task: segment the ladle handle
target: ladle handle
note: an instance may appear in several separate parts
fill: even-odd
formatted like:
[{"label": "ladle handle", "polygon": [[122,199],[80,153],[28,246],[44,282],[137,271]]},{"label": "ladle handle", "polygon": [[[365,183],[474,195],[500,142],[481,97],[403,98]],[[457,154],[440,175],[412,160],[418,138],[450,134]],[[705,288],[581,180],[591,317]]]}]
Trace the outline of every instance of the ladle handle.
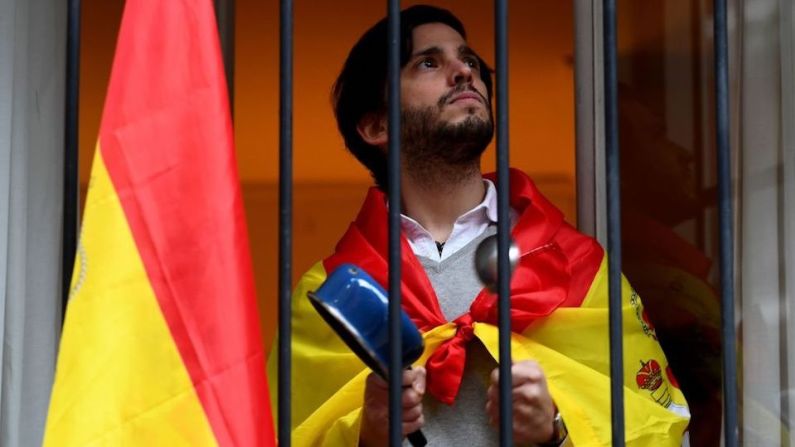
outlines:
[{"label": "ladle handle", "polygon": [[[412,447],[425,447],[427,444],[427,440],[421,430],[417,430],[408,434],[407,438]],[[409,366],[405,369],[411,370],[413,366]]]},{"label": "ladle handle", "polygon": [[407,435],[408,440],[413,447],[425,447],[427,444],[427,440],[421,430],[417,430]]}]

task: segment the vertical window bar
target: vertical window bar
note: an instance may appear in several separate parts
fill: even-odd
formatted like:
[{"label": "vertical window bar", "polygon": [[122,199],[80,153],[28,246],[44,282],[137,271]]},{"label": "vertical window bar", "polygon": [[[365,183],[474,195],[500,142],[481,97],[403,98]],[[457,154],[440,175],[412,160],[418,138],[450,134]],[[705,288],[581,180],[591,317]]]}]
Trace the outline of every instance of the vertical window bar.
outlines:
[{"label": "vertical window bar", "polygon": [[395,447],[402,445],[402,416],[401,412],[402,370],[400,313],[401,309],[401,290],[400,203],[400,125],[400,0],[387,0],[388,26],[388,193],[389,209],[388,222],[389,274],[388,278],[389,298],[389,344],[390,348],[389,371],[389,428],[390,446]]},{"label": "vertical window bar", "polygon": [[508,90],[508,0],[495,0],[496,110],[497,131],[496,136],[497,153],[498,231],[498,315],[499,337],[499,377],[500,415],[499,432],[500,446],[505,447],[513,446],[512,388],[511,371],[512,361],[510,341],[511,336],[510,317],[510,269],[509,254],[510,238],[509,195],[510,182],[509,174]]},{"label": "vertical window bar", "polygon": [[62,239],[62,318],[64,317],[69,295],[71,280],[77,245],[79,218],[78,214],[79,206],[79,168],[78,164],[79,142],[78,126],[79,112],[79,76],[80,54],[81,0],[68,0],[66,82],[65,123],[64,176]]},{"label": "vertical window bar", "polygon": [[720,253],[721,307],[723,365],[723,386],[724,428],[725,446],[735,447],[739,444],[737,424],[737,384],[735,338],[734,299],[732,211],[731,194],[731,178],[729,128],[728,53],[728,42],[726,0],[714,0],[714,40],[717,156]]},{"label": "vertical window bar", "polygon": [[615,0],[604,0],[604,45],[605,138],[606,150],[607,192],[607,207],[609,311],[610,368],[611,380],[611,422],[613,446],[624,446],[625,431],[624,426],[623,381],[623,348],[622,329],[621,264],[620,189],[619,148],[617,62],[617,21]]},{"label": "vertical window bar", "polygon": [[280,154],[279,161],[279,324],[278,410],[278,441],[280,447],[289,447],[291,443],[291,412],[290,401],[291,379],[291,312],[292,240],[292,213],[293,201],[292,192],[293,104],[293,0],[281,0],[280,7],[280,101],[279,110],[280,114],[279,145]]},{"label": "vertical window bar", "polygon": [[235,50],[235,4],[236,0],[214,0],[214,7],[219,34],[219,39],[222,53],[222,57],[224,64],[231,115],[234,119],[234,95],[235,91],[234,86]]}]

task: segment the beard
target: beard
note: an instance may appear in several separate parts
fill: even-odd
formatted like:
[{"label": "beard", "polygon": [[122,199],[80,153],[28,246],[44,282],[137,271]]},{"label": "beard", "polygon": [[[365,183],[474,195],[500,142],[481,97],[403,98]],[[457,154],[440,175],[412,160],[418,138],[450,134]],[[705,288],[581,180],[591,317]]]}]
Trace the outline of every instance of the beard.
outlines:
[{"label": "beard", "polygon": [[437,106],[404,109],[401,115],[402,125],[401,137],[402,145],[402,160],[405,165],[405,172],[416,182],[430,186],[442,184],[453,186],[479,170],[480,166],[480,158],[493,137],[493,121],[490,107],[486,118],[476,115],[473,110],[463,121],[453,124],[441,121],[440,117],[442,108],[450,95],[441,98]]}]

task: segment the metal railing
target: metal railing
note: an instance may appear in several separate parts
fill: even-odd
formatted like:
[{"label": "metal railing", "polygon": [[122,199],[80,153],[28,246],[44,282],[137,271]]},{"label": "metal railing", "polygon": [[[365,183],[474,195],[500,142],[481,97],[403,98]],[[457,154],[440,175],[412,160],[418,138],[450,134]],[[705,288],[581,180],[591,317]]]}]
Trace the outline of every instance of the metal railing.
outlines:
[{"label": "metal railing", "polygon": [[401,101],[400,82],[400,38],[401,32],[400,9],[400,0],[387,0],[388,26],[387,32],[388,50],[387,62],[388,118],[388,144],[387,159],[389,208],[388,213],[388,289],[389,295],[388,330],[390,339],[388,379],[389,385],[389,432],[390,446],[402,445],[402,407],[401,402],[402,380],[402,339],[400,319],[401,303],[401,256],[400,233],[401,188],[400,173],[401,123],[400,106]]},{"label": "metal railing", "polygon": [[63,216],[62,227],[62,278],[61,282],[62,304],[62,318],[64,317],[70,289],[72,270],[77,248],[79,217],[79,168],[78,164],[79,144],[79,81],[81,14],[81,0],[69,0],[67,6],[67,40],[65,116]]},{"label": "metal railing", "polygon": [[278,370],[278,429],[279,446],[287,447],[291,446],[291,411],[290,400],[291,378],[291,337],[292,327],[291,323],[292,229],[292,214],[293,202],[292,197],[293,123],[293,0],[281,0],[280,9],[280,56],[279,155],[279,220],[278,323],[279,327],[278,344],[279,365]]},{"label": "metal railing", "polygon": [[714,40],[716,133],[718,189],[720,289],[721,289],[721,325],[723,365],[724,440],[726,447],[735,447],[739,445],[738,419],[738,411],[734,307],[735,303],[734,296],[733,221],[731,182],[731,165],[728,75],[729,71],[728,48],[727,0],[714,0]]},{"label": "metal railing", "polygon": [[510,278],[511,274],[509,257],[510,239],[509,196],[510,185],[509,168],[508,45],[508,0],[496,0],[494,4],[495,26],[495,63],[497,182],[498,221],[497,226],[498,248],[498,288],[499,366],[499,394],[500,398],[499,413],[500,417],[499,430],[500,447],[513,447],[512,387],[511,361],[503,361],[511,358]]},{"label": "metal railing", "polygon": [[[726,0],[714,0],[716,126],[719,204],[724,414],[725,446],[738,446],[736,353],[735,349],[731,175],[729,135],[728,42]],[[278,433],[280,447],[291,446],[290,392],[291,380],[291,312],[292,240],[293,0],[280,0],[280,100],[279,263],[278,305],[279,309]],[[611,392],[613,445],[624,445],[623,372],[621,326],[621,262],[619,174],[616,4],[615,0],[603,0],[604,42],[605,142],[607,161]],[[400,417],[400,378],[401,356],[399,315],[400,303],[400,180],[399,176],[400,124],[400,0],[388,0],[388,95],[389,149],[388,153],[389,191],[389,248],[390,334],[394,342],[390,344],[390,440],[393,447],[402,443]],[[500,359],[510,359],[509,240],[509,217],[508,60],[508,0],[495,0],[496,120],[498,191],[498,245],[499,347]],[[67,71],[63,243],[63,299],[66,304],[73,260],[77,241],[78,182],[77,141],[80,0],[70,0],[68,8]],[[500,446],[512,446],[510,362],[500,361]]]},{"label": "metal railing", "polygon": [[617,13],[615,0],[604,0],[603,6],[604,60],[605,138],[607,194],[607,234],[609,310],[610,372],[610,389],[612,445],[617,447],[624,445],[625,433],[623,375],[622,310],[621,281],[621,240],[620,169],[617,58]]}]

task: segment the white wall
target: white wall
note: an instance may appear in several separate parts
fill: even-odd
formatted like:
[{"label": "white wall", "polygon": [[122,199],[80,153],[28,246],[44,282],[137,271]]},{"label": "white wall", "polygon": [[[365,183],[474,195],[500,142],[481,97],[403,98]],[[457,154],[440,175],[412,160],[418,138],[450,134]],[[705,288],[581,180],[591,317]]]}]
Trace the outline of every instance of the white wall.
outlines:
[{"label": "white wall", "polygon": [[793,317],[795,270],[795,191],[795,147],[793,143],[795,84],[792,67],[793,53],[792,2],[788,0],[758,0],[741,3],[738,12],[740,48],[734,63],[741,76],[737,106],[739,129],[738,145],[740,168],[737,190],[739,200],[738,219],[740,286],[741,345],[742,411],[741,432],[744,444],[762,447],[792,445],[795,441],[793,405],[795,398],[795,333],[792,327]]},{"label": "white wall", "polygon": [[0,366],[0,446],[40,446],[49,398],[61,321],[60,278],[62,204],[66,13],[66,0],[0,0]]}]

